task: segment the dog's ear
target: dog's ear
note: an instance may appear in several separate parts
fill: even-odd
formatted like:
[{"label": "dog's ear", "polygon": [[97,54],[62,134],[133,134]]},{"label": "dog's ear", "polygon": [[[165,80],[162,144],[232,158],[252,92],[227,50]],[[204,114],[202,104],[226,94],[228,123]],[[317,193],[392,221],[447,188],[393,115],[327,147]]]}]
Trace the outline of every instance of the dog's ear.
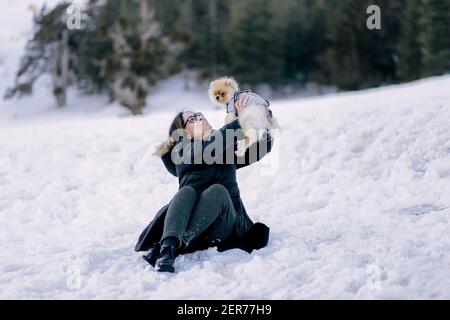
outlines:
[{"label": "dog's ear", "polygon": [[225,82],[226,85],[236,90],[238,89],[238,85],[236,81],[232,78],[227,78]]}]

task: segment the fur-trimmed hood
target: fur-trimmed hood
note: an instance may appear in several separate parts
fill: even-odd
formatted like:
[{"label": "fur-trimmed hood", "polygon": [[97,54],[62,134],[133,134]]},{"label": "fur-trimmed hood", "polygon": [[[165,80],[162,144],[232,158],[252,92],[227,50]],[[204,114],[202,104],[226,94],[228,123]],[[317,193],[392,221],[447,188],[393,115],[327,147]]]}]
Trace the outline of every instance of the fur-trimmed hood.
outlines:
[{"label": "fur-trimmed hood", "polygon": [[155,156],[162,157],[171,151],[174,146],[176,141],[171,137],[170,136],[167,140],[159,144],[155,149],[154,153],[153,153]]}]

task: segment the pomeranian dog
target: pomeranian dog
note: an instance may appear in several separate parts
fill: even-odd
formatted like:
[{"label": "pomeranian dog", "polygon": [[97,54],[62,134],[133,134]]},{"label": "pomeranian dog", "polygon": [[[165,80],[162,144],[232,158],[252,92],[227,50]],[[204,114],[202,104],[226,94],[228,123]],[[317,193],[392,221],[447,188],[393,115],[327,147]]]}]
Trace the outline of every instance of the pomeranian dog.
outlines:
[{"label": "pomeranian dog", "polygon": [[[238,141],[236,156],[244,156],[247,149],[253,144],[262,138],[265,132],[270,129],[280,128],[269,107],[269,102],[249,90],[240,90],[237,81],[229,77],[224,77],[210,83],[209,90],[209,97],[214,104],[225,108],[227,113],[226,120],[226,124],[238,119],[245,136],[243,140]],[[236,102],[243,97],[248,97],[248,102],[246,107],[239,115],[236,108]]]}]

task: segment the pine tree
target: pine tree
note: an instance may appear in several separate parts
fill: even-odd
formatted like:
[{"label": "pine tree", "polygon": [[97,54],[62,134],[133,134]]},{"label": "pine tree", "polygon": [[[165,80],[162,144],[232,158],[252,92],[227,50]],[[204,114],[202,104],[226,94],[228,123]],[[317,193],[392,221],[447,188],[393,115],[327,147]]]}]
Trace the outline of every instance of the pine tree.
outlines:
[{"label": "pine tree", "polygon": [[447,0],[423,0],[423,17],[421,26],[423,30],[422,37],[424,52],[424,74],[429,75],[439,75],[450,71],[450,2]]},{"label": "pine tree", "polygon": [[177,25],[179,30],[183,30],[187,40],[187,46],[181,57],[184,62],[186,67],[192,70],[196,70],[200,79],[215,77],[223,73],[228,59],[224,41],[224,37],[225,29],[229,23],[229,14],[230,6],[232,5],[230,1],[204,0],[184,0],[181,5],[180,13]]},{"label": "pine tree", "polygon": [[285,46],[286,50],[284,54],[286,78],[302,84],[305,84],[313,79],[314,75],[318,70],[320,66],[320,57],[326,48],[328,42],[326,37],[327,29],[327,7],[332,2],[328,2],[309,0],[290,0],[286,6],[286,16],[285,20],[287,36],[285,42]]},{"label": "pine tree", "polygon": [[364,7],[359,1],[345,0],[336,2],[334,13],[330,18],[329,36],[331,41],[331,47],[327,50],[325,59],[330,77],[331,83],[336,84],[340,89],[353,90],[358,88],[363,78],[362,73],[363,73],[360,55],[358,51],[359,39],[359,34],[364,23],[361,17]]},{"label": "pine tree", "polygon": [[131,110],[133,114],[140,114],[145,105],[147,96],[152,86],[159,80],[172,73],[176,64],[175,56],[179,49],[178,45],[170,41],[168,37],[163,35],[161,25],[156,19],[155,9],[149,0],[110,0],[105,3],[94,1],[90,4],[95,8],[92,12],[95,23],[93,28],[87,37],[89,42],[85,47],[83,62],[83,73],[97,85],[99,90],[107,88],[112,99],[117,99],[124,106]]},{"label": "pine tree", "polygon": [[[117,100],[136,114],[140,112],[153,85],[166,76],[177,72],[196,73],[201,80],[227,74],[236,77],[242,86],[263,84],[269,84],[275,87],[289,84],[302,85],[311,81],[318,81],[336,85],[340,89],[351,90],[416,79],[422,76],[440,74],[450,71],[450,2],[446,0],[285,0],[281,3],[276,0],[89,0],[84,10],[87,16],[80,30],[68,30],[65,24],[68,4],[57,5],[53,10],[44,9],[35,17],[35,33],[27,45],[16,80],[15,86],[6,93],[7,97],[32,93],[34,81],[43,74],[51,74],[54,95],[59,106],[65,105],[67,86],[75,84],[86,94],[107,92],[112,100]],[[366,25],[368,6],[374,4],[381,7],[382,30],[369,30]]]},{"label": "pine tree", "polygon": [[420,24],[421,14],[421,4],[422,0],[408,0],[406,4],[404,15],[402,19],[401,36],[399,41],[398,50],[398,56],[399,60],[398,65],[398,75],[401,81],[411,81],[420,78],[422,69],[422,48],[420,38],[421,28]]},{"label": "pine tree", "polygon": [[[343,0],[337,1],[335,11],[331,19],[329,28],[331,44],[325,55],[325,60],[332,83],[345,90],[355,90],[379,85],[385,83],[391,83],[396,81],[396,50],[400,29],[400,19],[403,7],[401,0]],[[382,26],[381,30],[368,30],[366,23],[368,17],[366,10],[371,4],[376,4],[381,8]]]},{"label": "pine tree", "polygon": [[307,18],[306,6],[303,0],[287,0],[284,6],[281,7],[284,11],[281,16],[284,21],[283,40],[283,58],[284,62],[283,73],[283,79],[289,83],[303,80],[302,67],[304,64],[302,60],[302,53],[305,46],[305,22]]},{"label": "pine tree", "polygon": [[248,1],[236,3],[232,6],[230,27],[226,33],[227,50],[230,57],[229,69],[229,73],[235,76],[243,85],[248,84],[248,85],[264,83],[275,85],[280,81],[283,67],[282,46],[282,38],[280,35],[281,30],[274,15],[276,3],[266,0],[248,0]]},{"label": "pine tree", "polygon": [[33,38],[27,43],[24,56],[21,60],[19,71],[17,73],[15,86],[7,91],[4,98],[11,98],[16,95],[20,96],[27,95],[32,93],[33,85],[38,78],[44,74],[50,74],[53,86],[53,94],[59,107],[66,105],[66,90],[69,85],[70,75],[76,72],[73,68],[76,64],[74,60],[73,52],[77,46],[77,37],[81,30],[68,30],[66,24],[68,3],[63,3],[58,5],[54,9],[49,10],[44,6],[34,18],[35,30]]}]

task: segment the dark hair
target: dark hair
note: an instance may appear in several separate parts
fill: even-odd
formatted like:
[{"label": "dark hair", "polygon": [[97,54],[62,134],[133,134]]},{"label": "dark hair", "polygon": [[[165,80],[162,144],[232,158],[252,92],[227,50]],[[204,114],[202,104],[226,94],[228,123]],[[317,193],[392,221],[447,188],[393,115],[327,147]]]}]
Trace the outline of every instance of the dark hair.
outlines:
[{"label": "dark hair", "polygon": [[179,112],[173,120],[169,129],[169,137],[171,137],[174,132],[179,129],[185,129],[185,122],[183,116],[184,112]]},{"label": "dark hair", "polygon": [[171,124],[169,130],[169,136],[166,141],[162,142],[156,149],[154,153],[154,155],[161,157],[170,152],[173,148],[176,143],[176,142],[173,137],[174,132],[181,129],[185,129],[185,122],[183,116],[184,112],[179,112],[174,119]]}]

